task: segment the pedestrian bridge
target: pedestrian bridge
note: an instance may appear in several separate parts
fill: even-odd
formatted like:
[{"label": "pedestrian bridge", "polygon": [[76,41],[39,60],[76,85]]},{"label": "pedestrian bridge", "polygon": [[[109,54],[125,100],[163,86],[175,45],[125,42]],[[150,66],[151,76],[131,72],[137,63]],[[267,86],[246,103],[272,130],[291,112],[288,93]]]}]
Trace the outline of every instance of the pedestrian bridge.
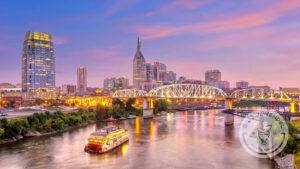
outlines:
[{"label": "pedestrian bridge", "polygon": [[245,100],[248,101],[260,101],[285,102],[290,103],[291,112],[296,112],[299,108],[299,100],[291,99],[287,94],[282,91],[278,90],[271,90],[267,91],[262,88],[254,88],[235,90],[231,94],[227,94],[221,89],[217,88],[213,86],[206,85],[192,84],[173,84],[171,85],[166,85],[155,88],[148,92],[143,90],[131,89],[118,90],[112,94],[112,98],[118,98],[122,99],[133,98],[146,98],[151,100],[151,102],[155,99],[168,99],[170,100],[191,99],[211,101],[225,101],[225,106],[230,109],[232,108],[233,102],[237,102]]},{"label": "pedestrian bridge", "polygon": [[156,88],[155,88],[148,92],[141,90],[131,89],[119,90],[113,93],[112,97],[115,98],[138,98],[142,97],[153,98],[160,98],[181,99],[224,99],[228,96],[227,95],[224,91],[218,88],[211,86],[207,85],[187,84],[175,84],[171,85],[166,85]]},{"label": "pedestrian bridge", "polygon": [[209,99],[224,100],[227,98],[238,100],[253,100],[274,101],[282,101],[289,102],[292,100],[287,94],[282,91],[278,90],[274,90],[266,91],[262,88],[253,88],[236,90],[229,95],[225,93],[222,89],[217,88],[213,86],[206,85],[192,84],[174,84],[170,85],[166,85],[155,88],[148,92],[143,90],[131,89],[118,90],[112,94],[112,98],[139,98],[143,97],[152,98],[158,98],[181,99]]}]

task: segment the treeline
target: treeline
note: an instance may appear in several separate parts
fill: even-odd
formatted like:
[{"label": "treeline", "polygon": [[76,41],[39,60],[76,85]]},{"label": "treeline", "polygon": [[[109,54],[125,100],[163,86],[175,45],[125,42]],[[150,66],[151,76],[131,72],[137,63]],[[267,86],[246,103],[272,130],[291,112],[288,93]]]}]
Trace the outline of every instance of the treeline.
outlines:
[{"label": "treeline", "polygon": [[257,100],[250,100],[248,101],[244,101],[236,102],[232,105],[235,107],[284,107],[289,106],[288,103],[279,102],[275,102],[274,100],[274,102]]},{"label": "treeline", "polygon": [[[103,105],[98,105],[96,108],[96,116],[98,120],[103,120],[112,117],[116,119],[123,118],[121,117],[126,118],[130,115],[142,116],[143,115],[143,111],[142,108],[136,108],[134,105],[136,101],[137,100],[133,98],[129,98],[128,100],[124,102],[119,99],[113,99],[112,101],[112,105],[109,107],[101,106]],[[154,105],[153,110],[155,115],[156,114],[163,111],[167,111],[168,109],[168,105],[166,101],[167,100],[161,99],[154,101]]]},{"label": "treeline", "polygon": [[26,117],[22,117],[15,119],[8,119],[4,118],[0,120],[0,141],[2,140],[15,139],[19,139],[25,137],[31,133],[36,132],[42,133],[46,133],[58,131],[62,131],[68,128],[78,126],[96,121],[96,114],[94,111],[82,110],[78,110],[80,111],[69,113],[56,112],[52,113],[48,112],[42,113],[34,113],[33,115]]},{"label": "treeline", "polygon": [[108,118],[112,117],[116,119],[123,118],[121,117],[126,118],[130,115],[132,115],[141,116],[143,112],[141,108],[138,108],[134,107],[134,105],[136,101],[137,100],[133,98],[129,98],[126,102],[124,102],[119,99],[113,99],[112,101],[112,105],[109,107],[98,105],[96,108],[96,118],[99,120],[104,120]]}]

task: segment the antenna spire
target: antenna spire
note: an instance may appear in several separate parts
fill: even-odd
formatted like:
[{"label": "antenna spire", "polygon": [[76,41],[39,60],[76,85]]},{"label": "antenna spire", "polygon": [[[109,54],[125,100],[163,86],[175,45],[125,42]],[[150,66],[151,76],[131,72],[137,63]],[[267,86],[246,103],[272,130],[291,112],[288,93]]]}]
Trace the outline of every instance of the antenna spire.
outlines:
[{"label": "antenna spire", "polygon": [[141,45],[140,38],[138,36],[137,45],[137,50],[140,51]]}]

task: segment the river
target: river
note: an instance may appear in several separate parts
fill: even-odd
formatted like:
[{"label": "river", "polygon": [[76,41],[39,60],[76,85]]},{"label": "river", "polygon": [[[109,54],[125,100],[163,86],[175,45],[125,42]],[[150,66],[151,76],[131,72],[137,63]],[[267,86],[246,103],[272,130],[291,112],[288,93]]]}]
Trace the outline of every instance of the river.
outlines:
[{"label": "river", "polygon": [[74,169],[80,168],[127,169],[228,169],[269,169],[273,168],[272,162],[266,159],[259,159],[248,154],[242,147],[239,141],[238,132],[241,117],[235,117],[235,124],[230,127],[225,127],[222,113],[218,110],[180,112],[150,119],[144,119],[140,118],[122,121],[119,125],[127,129],[130,135],[130,141],[117,148],[111,152],[101,155],[84,153],[83,149],[87,138],[91,132],[106,125],[102,123],[93,124],[67,132],[50,136],[46,136],[19,141],[17,143],[0,147],[0,169],[36,168],[55,169],[70,168]]}]

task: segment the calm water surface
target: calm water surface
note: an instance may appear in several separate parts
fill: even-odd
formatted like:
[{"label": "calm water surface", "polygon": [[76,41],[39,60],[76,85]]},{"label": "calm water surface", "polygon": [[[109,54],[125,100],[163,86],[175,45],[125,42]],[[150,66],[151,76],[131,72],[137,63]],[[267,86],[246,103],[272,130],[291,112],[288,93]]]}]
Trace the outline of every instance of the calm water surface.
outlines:
[{"label": "calm water surface", "polygon": [[120,122],[120,126],[128,129],[130,136],[129,142],[106,154],[98,155],[85,153],[83,150],[86,140],[90,133],[104,126],[104,124],[95,124],[61,134],[30,139],[12,145],[8,145],[0,147],[0,168],[6,169],[13,168],[45,168],[49,169],[62,168],[74,168],[133,169],[204,169],[270,169],[274,167],[269,160],[256,158],[249,155],[242,147],[238,138],[238,131],[241,118],[235,116],[235,125],[230,127],[225,127],[222,114],[217,110],[211,110],[209,111],[203,111],[181,112],[151,119],[141,119],[139,118]]}]

